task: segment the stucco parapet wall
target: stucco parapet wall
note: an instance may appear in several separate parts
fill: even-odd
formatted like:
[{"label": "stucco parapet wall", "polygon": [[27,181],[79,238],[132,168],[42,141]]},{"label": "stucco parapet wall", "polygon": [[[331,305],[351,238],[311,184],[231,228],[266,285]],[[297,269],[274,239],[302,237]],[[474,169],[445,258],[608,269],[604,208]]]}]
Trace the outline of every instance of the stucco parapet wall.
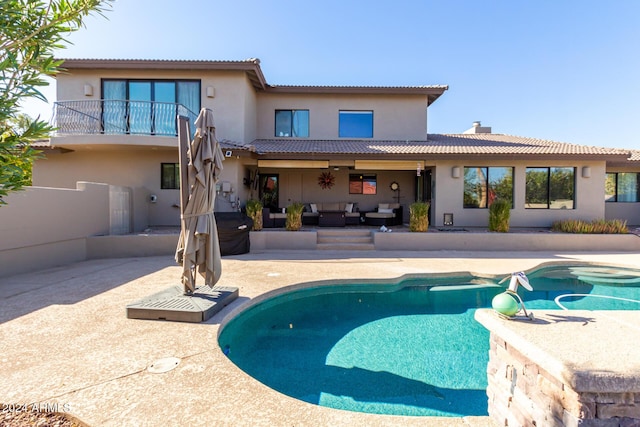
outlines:
[{"label": "stucco parapet wall", "polygon": [[376,250],[455,250],[488,251],[544,251],[548,250],[571,251],[602,251],[625,252],[640,252],[640,236],[633,234],[568,234],[544,232],[515,232],[505,233],[452,231],[448,232],[430,232],[425,233],[401,232],[374,232],[374,243]]},{"label": "stucco parapet wall", "polygon": [[557,380],[569,386],[578,393],[640,393],[640,354],[637,350],[637,343],[640,336],[640,311],[624,311],[548,310],[534,311],[534,321],[515,321],[502,318],[490,309],[480,309],[475,312],[476,320],[511,347],[542,368]]}]

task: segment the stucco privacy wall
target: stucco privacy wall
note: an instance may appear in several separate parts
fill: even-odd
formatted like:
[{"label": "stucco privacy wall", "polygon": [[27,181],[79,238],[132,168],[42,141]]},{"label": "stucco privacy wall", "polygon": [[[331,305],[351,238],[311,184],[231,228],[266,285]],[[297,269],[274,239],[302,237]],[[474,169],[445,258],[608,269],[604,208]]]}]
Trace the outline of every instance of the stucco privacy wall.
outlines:
[{"label": "stucco privacy wall", "polygon": [[[78,178],[120,186],[127,186],[132,189],[133,231],[141,231],[150,226],[179,226],[179,208],[172,205],[179,205],[179,191],[161,189],[161,162],[177,163],[177,150],[142,148],[141,149],[121,151],[78,151],[63,153],[48,153],[45,161],[36,162],[33,171],[33,184],[65,188],[73,188]],[[150,194],[158,195],[156,203],[150,203]]]},{"label": "stucco privacy wall", "polygon": [[86,246],[85,237],[93,235],[108,234],[110,221],[109,216],[109,185],[96,183],[78,182],[76,189],[30,187],[21,192],[11,193],[6,199],[7,205],[0,207],[0,270],[0,277],[27,271],[40,269],[86,259]]},{"label": "stucco privacy wall", "polygon": [[309,110],[309,139],[338,139],[339,110],[373,110],[373,139],[410,140],[425,140],[427,133],[426,112],[427,98],[423,95],[371,95],[339,94],[319,94],[307,93],[303,94],[262,93],[258,95],[258,138],[270,139],[275,137],[275,120],[274,111],[278,109],[300,109]]}]

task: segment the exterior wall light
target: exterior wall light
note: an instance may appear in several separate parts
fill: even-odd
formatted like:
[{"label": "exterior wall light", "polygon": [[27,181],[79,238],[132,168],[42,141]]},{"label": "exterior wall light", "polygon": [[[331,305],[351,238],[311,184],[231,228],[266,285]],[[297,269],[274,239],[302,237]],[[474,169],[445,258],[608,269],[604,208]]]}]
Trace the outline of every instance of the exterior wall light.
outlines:
[{"label": "exterior wall light", "polygon": [[591,174],[591,168],[588,166],[584,166],[582,169],[582,177],[585,178],[590,178]]},{"label": "exterior wall light", "polygon": [[215,88],[212,86],[208,86],[206,89],[206,96],[209,98],[214,98],[215,96]]},{"label": "exterior wall light", "polygon": [[460,167],[456,166],[454,166],[453,168],[452,166],[451,174],[452,178],[456,178],[454,179],[460,178]]},{"label": "exterior wall light", "polygon": [[84,88],[84,95],[87,96],[93,96],[93,89],[92,85],[88,84],[85,84],[83,90]]}]

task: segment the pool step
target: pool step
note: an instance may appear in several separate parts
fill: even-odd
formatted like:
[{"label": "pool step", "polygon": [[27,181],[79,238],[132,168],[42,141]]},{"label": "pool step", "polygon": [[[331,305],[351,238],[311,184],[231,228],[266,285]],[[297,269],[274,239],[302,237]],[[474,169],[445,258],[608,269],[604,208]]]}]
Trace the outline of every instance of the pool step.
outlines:
[{"label": "pool step", "polygon": [[324,250],[374,250],[373,237],[370,230],[352,230],[333,229],[329,230],[317,230],[317,249]]}]

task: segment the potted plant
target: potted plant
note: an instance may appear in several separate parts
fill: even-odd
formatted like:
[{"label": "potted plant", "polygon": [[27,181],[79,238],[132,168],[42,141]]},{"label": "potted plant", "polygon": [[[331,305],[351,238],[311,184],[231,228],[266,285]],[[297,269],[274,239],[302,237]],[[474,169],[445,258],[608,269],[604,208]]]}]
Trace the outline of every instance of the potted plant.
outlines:
[{"label": "potted plant", "polygon": [[286,207],[286,221],[285,228],[290,231],[296,231],[300,229],[302,225],[302,215],[304,208],[304,204],[299,202],[295,202]]},{"label": "potted plant", "polygon": [[253,223],[252,231],[260,231],[263,227],[263,222],[262,213],[263,207],[262,203],[258,200],[254,199],[251,199],[246,202],[246,214],[252,219]]},{"label": "potted plant", "polygon": [[428,211],[430,206],[430,202],[415,202],[410,205],[409,210],[410,219],[409,224],[409,230],[413,232],[427,232],[429,223],[428,216]]},{"label": "potted plant", "polygon": [[505,233],[509,231],[510,223],[510,218],[511,202],[503,199],[496,199],[489,207],[489,231],[499,232],[503,232]]}]

